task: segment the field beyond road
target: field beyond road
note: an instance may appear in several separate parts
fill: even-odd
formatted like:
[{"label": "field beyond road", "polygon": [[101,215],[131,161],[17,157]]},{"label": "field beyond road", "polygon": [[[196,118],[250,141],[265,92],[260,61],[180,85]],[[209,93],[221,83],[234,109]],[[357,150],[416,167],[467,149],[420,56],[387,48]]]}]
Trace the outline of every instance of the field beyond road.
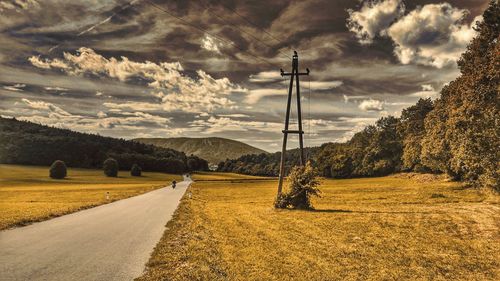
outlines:
[{"label": "field beyond road", "polygon": [[483,191],[463,188],[460,184],[449,182],[436,176],[403,174],[386,177],[342,180],[324,180],[321,186],[322,197],[314,201],[315,211],[275,210],[272,205],[276,190],[276,179],[263,180],[230,174],[202,174],[190,188],[191,196],[185,196],[173,218],[167,225],[167,230],[152,255],[141,281],[148,280],[500,280],[500,208],[498,195]]},{"label": "field beyond road", "polygon": [[[141,194],[170,184],[173,179],[182,180],[181,176],[168,174],[143,172],[143,177],[131,177],[129,171],[120,171],[117,178],[106,177],[101,170],[80,169],[68,168],[68,178],[60,180],[55,180],[48,177],[49,167],[8,165],[0,165],[0,230],[15,226],[23,225],[43,220],[122,199]],[[105,196],[109,191],[109,201]]]}]

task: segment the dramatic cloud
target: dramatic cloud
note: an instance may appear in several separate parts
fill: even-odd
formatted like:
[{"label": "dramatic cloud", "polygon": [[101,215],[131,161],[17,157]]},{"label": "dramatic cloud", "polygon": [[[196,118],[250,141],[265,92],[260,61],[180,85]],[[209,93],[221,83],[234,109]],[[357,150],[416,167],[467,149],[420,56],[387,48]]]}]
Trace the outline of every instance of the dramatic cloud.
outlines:
[{"label": "dramatic cloud", "polygon": [[434,66],[440,68],[448,64],[456,62],[468,44],[476,34],[472,27],[476,24],[467,25],[462,23],[467,11],[462,9],[453,8],[449,3],[442,3],[440,4],[429,4],[418,8],[399,20],[390,27],[387,31],[388,36],[393,40],[396,45],[395,52],[401,63],[406,64],[414,62]]},{"label": "dramatic cloud", "polygon": [[[35,115],[28,116],[22,115],[18,117],[19,119],[51,125],[57,127],[74,129],[90,132],[95,132],[104,129],[115,129],[119,128],[126,129],[142,129],[146,126],[159,129],[166,129],[171,122],[171,118],[159,116],[135,110],[120,112],[119,115],[111,116],[102,111],[96,112],[95,117],[76,115],[70,113],[58,106],[48,102],[42,101],[34,101],[27,99],[22,99],[22,101],[27,108],[34,111]],[[24,114],[29,112],[23,111]]]},{"label": "dramatic cloud", "polygon": [[380,35],[391,39],[395,46],[394,53],[401,63],[406,64],[414,63],[433,66],[439,68],[455,63],[463,52],[476,33],[473,28],[475,21],[482,19],[478,17],[469,25],[463,22],[469,10],[456,8],[448,3],[430,4],[419,6],[414,10],[403,16],[405,9],[402,0],[388,0],[384,1],[365,2],[359,11],[350,10],[347,24],[350,30],[355,33],[361,44],[371,44],[376,35]]},{"label": "dramatic cloud", "polygon": [[347,25],[350,31],[354,32],[361,43],[366,44],[372,43],[374,37],[381,33],[385,33],[385,31],[395,20],[403,15],[405,10],[405,7],[401,0],[383,0],[379,1],[365,1],[359,11],[349,10],[349,17],[347,21]]},{"label": "dramatic cloud", "polygon": [[[152,1],[183,20],[169,16],[150,5],[149,1],[133,0],[110,1],[0,0],[0,115],[81,131],[122,138],[183,136],[196,138],[201,134],[242,140],[270,151],[276,151],[280,146],[290,77],[281,77],[280,68],[290,72],[292,51],[298,51],[300,71],[311,68],[310,76],[301,77],[304,126],[310,125],[306,139],[306,145],[319,145],[328,141],[343,141],[387,114],[398,115],[403,108],[413,104],[421,97],[438,98],[440,89],[459,75],[455,62],[474,32],[472,20],[485,10],[490,0],[356,0],[209,1],[209,11],[198,1]],[[236,10],[244,19],[226,8]],[[291,140],[290,148],[298,143]]]},{"label": "dramatic cloud", "polygon": [[359,104],[359,108],[362,110],[367,111],[383,111],[384,109],[384,102],[378,100],[370,99],[368,100],[364,100]]},{"label": "dramatic cloud", "polygon": [[133,78],[140,78],[148,81],[148,87],[156,89],[151,92],[154,96],[161,98],[161,107],[165,110],[194,112],[211,111],[217,108],[234,106],[234,102],[227,97],[233,92],[246,92],[243,88],[230,82],[228,78],[215,79],[208,74],[201,70],[196,71],[197,77],[193,78],[183,74],[183,68],[179,62],[169,63],[138,62],[132,61],[123,56],[119,59],[112,57],[109,60],[91,49],[82,47],[78,51],[76,55],[64,52],[64,60],[58,59],[47,59],[43,60],[35,56],[30,57],[29,61],[36,67],[46,69],[60,69],[71,75],[90,74],[98,76],[103,75],[125,82]]}]

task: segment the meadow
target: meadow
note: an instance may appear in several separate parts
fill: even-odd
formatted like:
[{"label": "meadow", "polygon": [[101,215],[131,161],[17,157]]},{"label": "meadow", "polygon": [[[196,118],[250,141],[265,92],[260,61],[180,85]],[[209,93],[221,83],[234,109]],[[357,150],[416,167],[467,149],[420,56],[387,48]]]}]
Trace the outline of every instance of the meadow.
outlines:
[{"label": "meadow", "polygon": [[377,178],[334,180],[323,180],[321,187],[322,197],[314,200],[315,211],[275,210],[272,205],[276,190],[276,179],[248,178],[239,174],[194,174],[195,183],[191,186],[171,221],[167,225],[167,230],[152,255],[144,275],[136,280],[400,280],[500,280],[500,204],[498,195],[483,190],[471,189],[437,176],[429,175],[403,174]]},{"label": "meadow", "polygon": [[[117,178],[106,177],[101,170],[80,169],[68,168],[68,177],[61,180],[50,179],[48,175],[49,167],[8,165],[0,165],[0,230],[16,226],[20,226],[35,222],[44,220],[77,211],[137,195],[168,185],[173,179],[182,180],[182,176],[169,174],[144,172],[142,177],[131,177],[129,171],[120,171]],[[109,199],[106,197],[109,192]]]}]

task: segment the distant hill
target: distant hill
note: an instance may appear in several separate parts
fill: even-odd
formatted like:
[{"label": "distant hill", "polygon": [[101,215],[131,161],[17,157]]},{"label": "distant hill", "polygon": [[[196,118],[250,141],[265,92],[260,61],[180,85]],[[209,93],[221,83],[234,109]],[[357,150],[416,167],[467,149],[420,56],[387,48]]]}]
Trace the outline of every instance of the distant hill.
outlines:
[{"label": "distant hill", "polygon": [[128,170],[135,163],[140,165],[143,170],[176,173],[181,173],[194,170],[208,170],[208,161],[195,157],[187,157],[184,153],[171,149],[149,145],[133,141],[77,132],[66,129],[61,129],[19,120],[6,118],[0,118],[0,163],[11,164],[43,165],[47,166],[56,160],[62,160],[70,167],[95,168],[101,168],[104,160],[110,156],[118,161],[120,169]]},{"label": "distant hill", "polygon": [[216,164],[227,159],[235,159],[248,154],[255,154],[268,153],[265,151],[238,141],[228,139],[215,137],[203,138],[188,138],[182,137],[180,138],[139,138],[134,140],[147,144],[150,144],[161,147],[168,148],[183,152],[187,155],[191,155],[192,154],[208,161],[212,164]]}]

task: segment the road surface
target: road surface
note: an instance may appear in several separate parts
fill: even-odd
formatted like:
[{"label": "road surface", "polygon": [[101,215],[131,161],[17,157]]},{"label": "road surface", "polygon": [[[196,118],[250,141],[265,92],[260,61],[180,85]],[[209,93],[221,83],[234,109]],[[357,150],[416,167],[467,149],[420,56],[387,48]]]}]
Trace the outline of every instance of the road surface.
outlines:
[{"label": "road surface", "polygon": [[77,280],[82,281],[90,280],[117,281],[132,280],[141,275],[153,249],[161,237],[165,229],[165,225],[170,219],[190,182],[188,177],[182,182],[178,183],[176,188],[166,187],[141,195],[56,218],[24,227],[0,232],[0,280],[51,280]]}]

